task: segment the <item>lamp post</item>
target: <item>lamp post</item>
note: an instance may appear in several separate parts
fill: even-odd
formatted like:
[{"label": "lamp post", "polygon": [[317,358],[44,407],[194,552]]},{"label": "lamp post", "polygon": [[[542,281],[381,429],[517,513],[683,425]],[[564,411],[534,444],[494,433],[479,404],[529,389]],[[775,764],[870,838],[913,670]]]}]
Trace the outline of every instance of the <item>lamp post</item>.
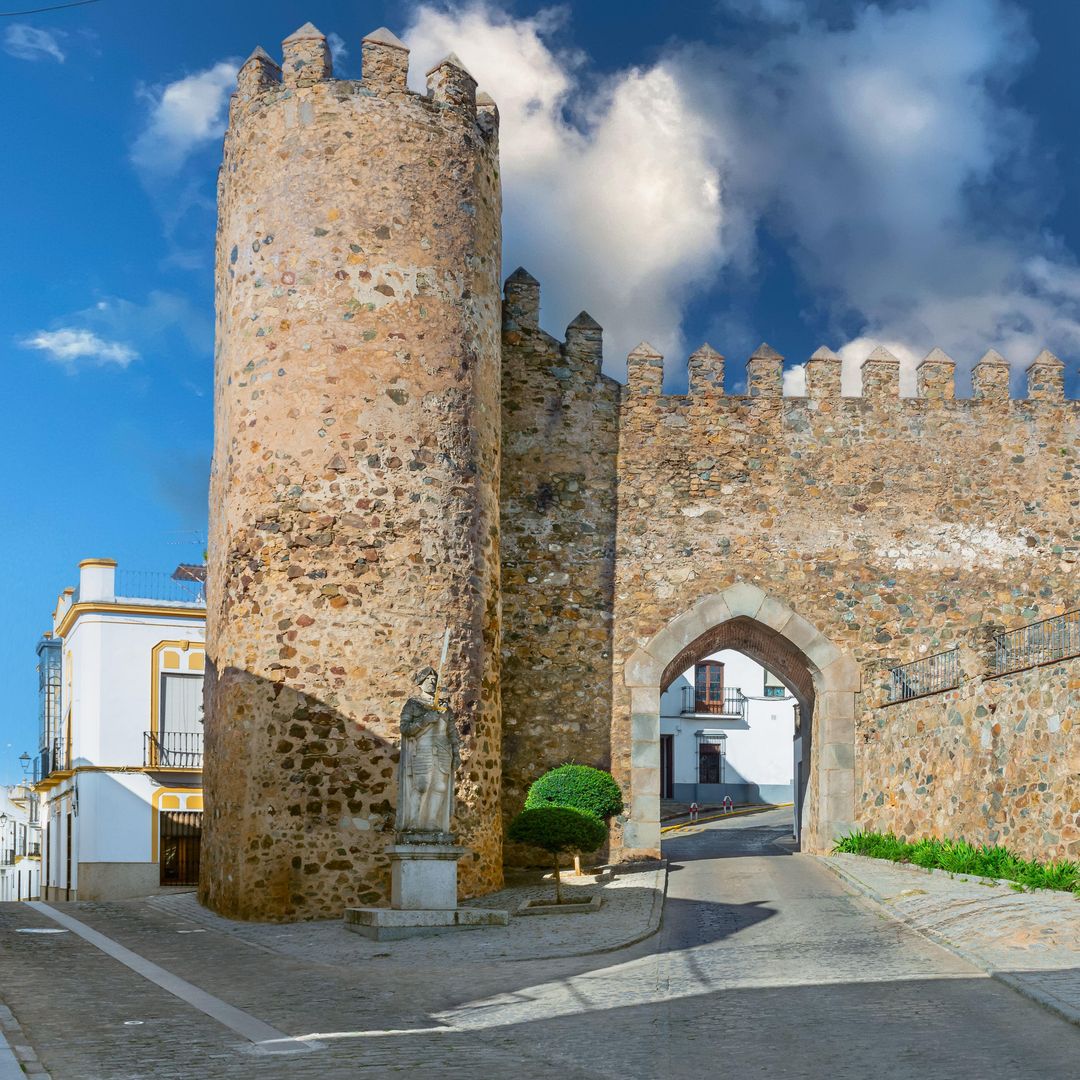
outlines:
[{"label": "lamp post", "polygon": [[9,865],[9,851],[6,840],[6,832],[8,820],[8,816],[5,812],[0,814],[0,864],[5,865]]},{"label": "lamp post", "polygon": [[24,780],[28,778],[29,770],[31,762],[31,756],[25,751],[19,756],[19,760],[24,776]]}]

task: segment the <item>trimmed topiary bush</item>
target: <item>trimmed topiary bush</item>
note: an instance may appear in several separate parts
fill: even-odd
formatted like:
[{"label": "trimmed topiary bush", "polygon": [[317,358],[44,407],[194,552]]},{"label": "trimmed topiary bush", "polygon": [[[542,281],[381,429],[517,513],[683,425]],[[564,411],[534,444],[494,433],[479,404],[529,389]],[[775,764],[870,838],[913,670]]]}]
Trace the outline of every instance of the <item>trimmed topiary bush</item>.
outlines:
[{"label": "trimmed topiary bush", "polygon": [[604,822],[593,814],[572,807],[548,805],[524,809],[511,823],[507,833],[508,840],[537,847],[552,855],[556,887],[556,903],[563,903],[558,856],[568,853],[584,853],[594,851],[607,840],[608,830]]},{"label": "trimmed topiary bush", "polygon": [[526,809],[548,806],[563,806],[576,808],[605,820],[621,812],[623,808],[622,792],[610,773],[590,766],[575,764],[565,764],[546,773],[533,783],[529,789],[525,804]]}]

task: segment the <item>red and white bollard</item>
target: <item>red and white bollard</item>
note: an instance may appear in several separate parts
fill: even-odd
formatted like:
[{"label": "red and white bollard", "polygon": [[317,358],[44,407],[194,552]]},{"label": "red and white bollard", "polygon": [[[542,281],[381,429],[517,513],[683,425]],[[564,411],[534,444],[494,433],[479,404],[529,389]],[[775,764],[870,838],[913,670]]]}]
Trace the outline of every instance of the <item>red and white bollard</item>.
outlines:
[{"label": "red and white bollard", "polygon": [[723,802],[723,809],[725,813],[731,813],[734,809],[733,801],[730,795],[725,795]]},{"label": "red and white bollard", "polygon": [[699,812],[699,806],[697,802],[692,802],[689,809],[690,821],[692,822],[697,821]]}]

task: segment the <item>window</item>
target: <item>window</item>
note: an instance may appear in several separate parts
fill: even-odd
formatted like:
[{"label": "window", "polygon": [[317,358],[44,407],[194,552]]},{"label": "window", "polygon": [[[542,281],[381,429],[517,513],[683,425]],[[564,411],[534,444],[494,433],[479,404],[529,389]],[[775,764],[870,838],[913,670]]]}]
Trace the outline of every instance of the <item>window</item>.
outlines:
[{"label": "window", "polygon": [[786,688],[777,677],[767,670],[764,670],[764,697],[769,698],[784,698],[787,694]]},{"label": "window", "polygon": [[163,734],[172,733],[202,733],[202,702],[203,680],[202,675],[174,674],[162,674],[161,681],[160,729]]},{"label": "window", "polygon": [[724,762],[726,735],[721,733],[710,733],[698,732],[698,784],[718,784],[724,782]]},{"label": "window", "polygon": [[724,698],[724,664],[717,661],[706,661],[695,665],[695,711],[705,713],[722,711]]}]

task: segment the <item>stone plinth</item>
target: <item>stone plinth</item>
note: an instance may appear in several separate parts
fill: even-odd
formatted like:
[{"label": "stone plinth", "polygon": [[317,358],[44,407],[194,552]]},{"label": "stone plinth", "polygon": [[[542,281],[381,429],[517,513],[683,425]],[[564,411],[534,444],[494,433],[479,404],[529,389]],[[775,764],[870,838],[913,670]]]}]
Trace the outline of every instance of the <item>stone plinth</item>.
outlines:
[{"label": "stone plinth", "polygon": [[346,908],[345,923],[347,928],[376,940],[390,940],[436,933],[450,929],[467,929],[508,924],[509,912],[457,908],[457,862],[466,852],[467,848],[444,842],[399,842],[386,848],[391,861],[391,908]]},{"label": "stone plinth", "polygon": [[392,940],[434,934],[453,929],[467,929],[508,925],[509,913],[504,911],[464,908],[452,910],[403,910],[391,908],[348,908],[345,913],[345,926],[376,941]]},{"label": "stone plinth", "polygon": [[457,862],[466,852],[465,848],[449,844],[427,843],[399,843],[386,848],[391,860],[391,908],[413,911],[428,909],[450,911],[457,908]]}]

